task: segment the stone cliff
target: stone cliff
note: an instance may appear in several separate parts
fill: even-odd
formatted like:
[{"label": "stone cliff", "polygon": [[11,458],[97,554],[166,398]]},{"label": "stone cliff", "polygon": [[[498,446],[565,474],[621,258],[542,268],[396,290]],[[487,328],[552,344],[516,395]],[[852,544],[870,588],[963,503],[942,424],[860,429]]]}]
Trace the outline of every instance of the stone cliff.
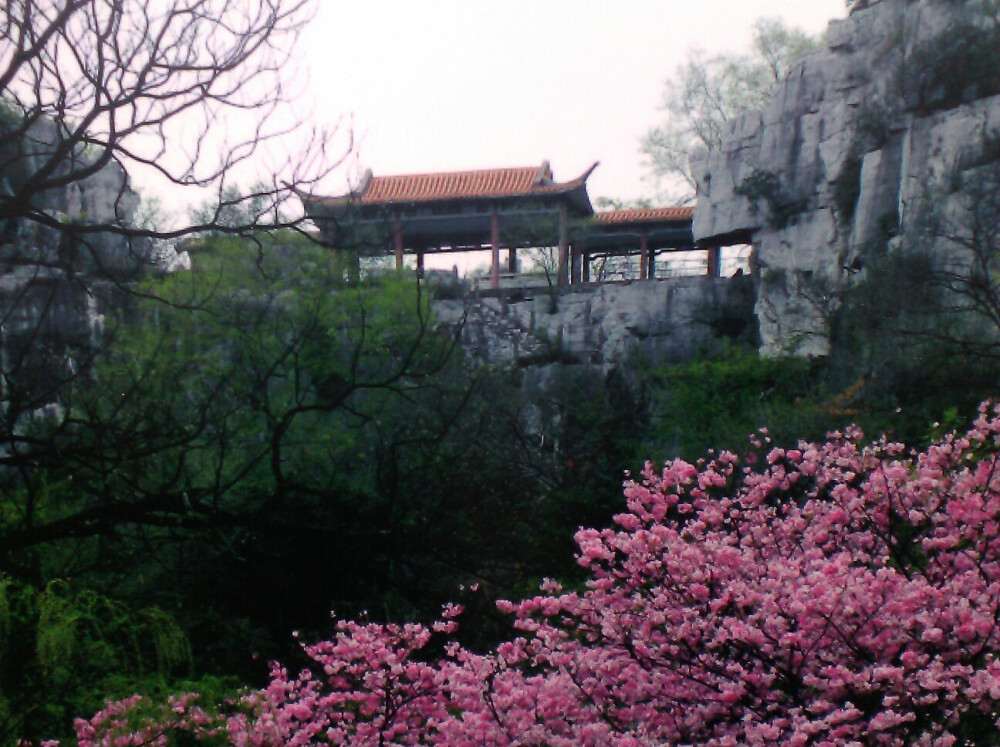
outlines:
[{"label": "stone cliff", "polygon": [[[3,230],[1,258],[9,267],[41,266],[86,274],[131,275],[148,262],[149,242],[134,242],[109,232],[85,235],[70,240],[71,234],[45,227],[30,219],[15,217],[6,223],[0,219]],[[29,196],[30,205],[23,209],[14,209],[14,215],[19,216],[30,210],[44,213],[65,225],[96,226],[129,224],[139,206],[139,195],[131,188],[127,175],[114,161],[85,178],[68,178],[64,187],[37,192]],[[32,124],[14,144],[8,143],[2,153],[4,168],[0,176],[0,197],[13,196],[35,172],[45,168],[54,151],[61,143],[56,123],[43,119]],[[79,148],[64,158],[65,164],[51,177],[56,180],[93,162],[94,156]]]},{"label": "stone cliff", "polygon": [[728,277],[686,276],[628,283],[590,284],[568,288],[525,289],[484,296],[435,300],[434,310],[441,325],[461,325],[461,343],[469,359],[479,365],[507,366],[513,364],[523,369],[542,368],[551,364],[581,364],[597,366],[606,373],[626,363],[631,354],[652,362],[675,363],[718,350],[725,340],[754,341],[756,334],[752,316],[753,282],[749,276]]},{"label": "stone cliff", "polygon": [[[71,227],[113,226],[130,222],[140,202],[121,167],[113,162],[85,178],[70,180],[62,187],[34,193],[27,208],[4,206],[12,217],[0,221],[0,368],[4,377],[0,387],[0,422],[28,416],[57,401],[60,385],[80,373],[99,342],[108,314],[124,309],[127,294],[121,293],[121,283],[144,273],[154,260],[148,240],[132,240],[108,231],[74,233]],[[0,177],[0,196],[13,200],[24,181],[44,165],[60,141],[54,122],[40,119],[13,142],[7,142],[0,154],[4,167]],[[57,177],[93,157],[84,150],[67,157],[67,165],[57,172]],[[30,216],[39,212],[70,228],[66,231],[44,225]]]},{"label": "stone cliff", "polygon": [[693,224],[696,240],[707,243],[725,237],[753,242],[759,286],[756,308],[764,354],[824,354],[828,348],[826,323],[841,290],[855,280],[876,253],[906,249],[922,232],[928,203],[948,204],[955,199],[954,184],[1000,154],[993,141],[1000,142],[1000,24],[995,7],[981,0],[885,0],[857,5],[848,18],[831,22],[824,47],[808,55],[776,89],[768,106],[733,120],[721,149],[697,154],[691,159],[699,189]]}]

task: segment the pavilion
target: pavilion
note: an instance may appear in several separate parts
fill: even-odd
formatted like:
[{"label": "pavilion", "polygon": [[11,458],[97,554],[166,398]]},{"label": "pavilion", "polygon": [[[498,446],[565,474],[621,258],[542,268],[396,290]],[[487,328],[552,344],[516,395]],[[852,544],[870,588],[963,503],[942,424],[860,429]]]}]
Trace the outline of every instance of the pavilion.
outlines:
[{"label": "pavilion", "polygon": [[[547,161],[542,166],[378,177],[367,171],[358,186],[346,195],[331,197],[303,196],[306,213],[318,226],[323,242],[340,251],[356,269],[359,256],[394,254],[397,268],[402,270],[406,253],[415,255],[418,275],[423,273],[425,255],[447,252],[490,251],[491,255],[490,286],[499,288],[501,275],[517,275],[519,248],[552,248],[558,285],[590,283],[593,259],[639,255],[639,279],[655,279],[657,252],[688,251],[695,248],[691,229],[692,207],[678,207],[619,210],[595,213],[587,191],[587,181],[597,163],[571,181],[557,182]],[[706,248],[708,274],[720,274],[719,247]],[[506,268],[501,267],[502,251],[506,251]]]}]

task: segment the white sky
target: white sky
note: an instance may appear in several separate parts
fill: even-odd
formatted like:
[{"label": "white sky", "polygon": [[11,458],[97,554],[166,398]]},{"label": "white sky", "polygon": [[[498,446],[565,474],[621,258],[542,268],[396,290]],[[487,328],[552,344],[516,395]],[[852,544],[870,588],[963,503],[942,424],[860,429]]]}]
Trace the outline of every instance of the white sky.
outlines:
[{"label": "white sky", "polygon": [[379,175],[533,165],[550,160],[557,181],[574,178],[597,160],[602,163],[588,182],[592,199],[603,196],[627,199],[654,195],[639,148],[641,136],[658,121],[663,82],[694,48],[711,54],[747,51],[753,22],[760,17],[777,17],[812,34],[824,31],[829,19],[845,17],[845,0],[460,0],[321,0],[319,12],[297,49],[308,75],[307,97],[314,119],[328,123],[352,117],[358,148],[353,167],[327,182],[331,194],[346,191],[350,171],[354,179],[366,166]]}]

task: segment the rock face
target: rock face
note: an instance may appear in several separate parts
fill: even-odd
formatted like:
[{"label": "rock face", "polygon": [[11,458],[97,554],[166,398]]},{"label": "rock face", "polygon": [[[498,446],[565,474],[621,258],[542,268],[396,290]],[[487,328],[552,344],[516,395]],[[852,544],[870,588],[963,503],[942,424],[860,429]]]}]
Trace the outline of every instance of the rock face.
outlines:
[{"label": "rock face", "polygon": [[[24,416],[32,416],[57,403],[61,385],[81,373],[99,342],[108,312],[123,309],[126,299],[119,284],[147,270],[153,258],[149,241],[136,242],[107,231],[81,234],[60,231],[20,217],[0,221],[0,367],[4,377],[0,392],[0,418],[15,423]],[[140,202],[123,169],[113,162],[88,177],[33,195],[30,209],[44,213],[62,223],[85,226],[129,223]],[[1,155],[6,167],[0,175],[0,197],[15,194],[19,184],[41,166],[58,141],[54,122],[40,119],[24,135],[19,143]],[[81,153],[78,160],[86,163],[87,153]]]},{"label": "rock face", "polygon": [[808,55],[776,90],[768,106],[733,120],[721,150],[697,153],[691,161],[699,187],[693,227],[696,240],[707,243],[725,237],[749,237],[755,248],[755,271],[759,273],[760,287],[756,305],[764,354],[824,354],[828,348],[826,323],[837,302],[838,291],[850,283],[874,253],[907,247],[907,237],[919,236],[926,203],[952,200],[950,185],[963,173],[981,165],[991,137],[1000,130],[1000,34],[996,26],[996,12],[978,0],[883,0],[857,4],[848,18],[830,23],[825,47]]},{"label": "rock face", "polygon": [[653,362],[680,362],[700,353],[714,351],[725,338],[753,339],[753,284],[751,278],[742,275],[731,279],[695,276],[626,283],[591,285],[548,290],[518,291],[507,296],[435,301],[434,310],[442,324],[456,324],[463,320],[462,347],[476,364],[507,365],[514,363],[526,368],[556,363],[580,363],[600,366],[606,372],[624,363],[629,355],[635,352]]},{"label": "rock face", "polygon": [[[136,241],[108,232],[72,237],[67,233],[47,228],[26,220],[13,218],[14,226],[3,225],[3,244],[0,248],[0,258],[9,268],[39,265],[85,275],[110,275],[128,277],[142,271],[149,263],[150,246],[148,241]],[[131,188],[127,175],[114,161],[86,178],[70,180],[64,187],[39,192],[31,197],[31,208],[49,215],[62,223],[88,226],[126,224],[132,219],[139,205],[139,195]],[[21,183],[44,166],[59,141],[55,122],[44,119],[34,123],[21,138],[16,147],[8,146],[8,152],[1,154],[6,165],[0,176],[0,196],[15,194]],[[51,178],[58,179],[72,168],[79,169],[94,160],[86,151],[66,156],[65,163]]]}]

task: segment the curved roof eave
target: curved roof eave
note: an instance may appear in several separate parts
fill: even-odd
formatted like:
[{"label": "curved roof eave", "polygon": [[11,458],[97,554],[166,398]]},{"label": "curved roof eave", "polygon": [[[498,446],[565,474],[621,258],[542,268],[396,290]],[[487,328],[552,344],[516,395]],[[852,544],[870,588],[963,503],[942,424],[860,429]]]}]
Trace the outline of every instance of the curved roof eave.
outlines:
[{"label": "curved roof eave", "polygon": [[586,188],[586,181],[600,163],[596,162],[575,179],[563,183],[552,182],[548,162],[544,162],[540,168],[535,167],[380,177],[373,177],[370,171],[366,172],[358,188],[344,195],[329,197],[299,194],[308,214],[332,216],[343,212],[344,208],[352,206],[380,206],[416,205],[458,201],[513,200],[568,195],[579,213],[590,215],[594,213]]}]

